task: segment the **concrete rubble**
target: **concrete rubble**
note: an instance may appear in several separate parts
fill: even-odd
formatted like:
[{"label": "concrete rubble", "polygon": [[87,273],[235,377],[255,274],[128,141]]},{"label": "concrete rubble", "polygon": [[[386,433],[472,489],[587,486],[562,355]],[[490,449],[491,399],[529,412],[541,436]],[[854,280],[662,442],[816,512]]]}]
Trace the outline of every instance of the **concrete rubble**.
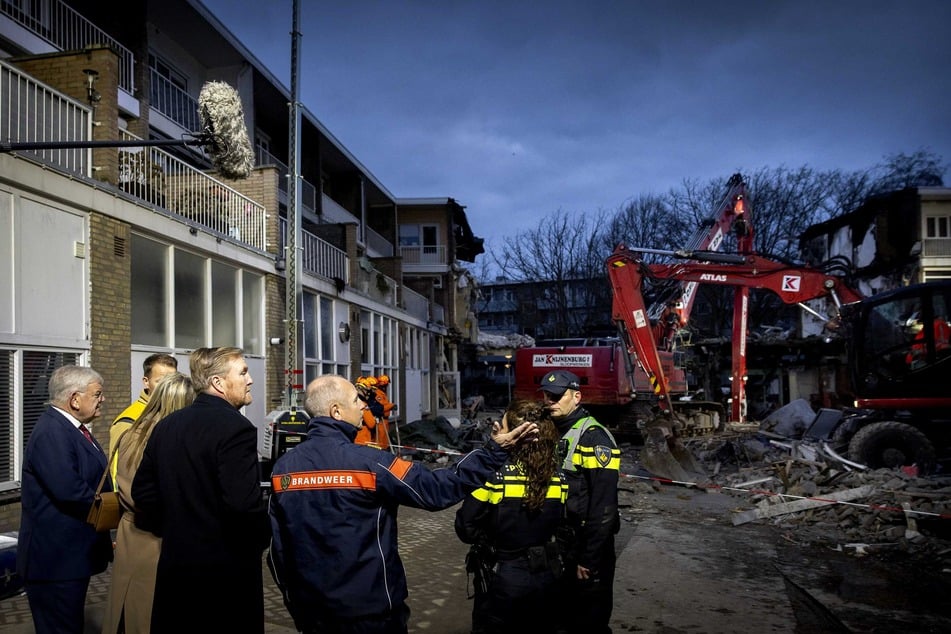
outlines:
[{"label": "concrete rubble", "polygon": [[792,441],[777,441],[772,433],[751,431],[723,434],[712,439],[688,441],[688,446],[702,462],[710,475],[709,481],[697,485],[737,498],[737,508],[732,521],[736,526],[750,521],[766,522],[788,530],[790,539],[804,543],[822,544],[851,552],[859,556],[883,549],[903,551],[939,559],[942,568],[951,569],[951,476],[942,474],[919,477],[915,468],[861,470],[835,460],[803,443]]}]

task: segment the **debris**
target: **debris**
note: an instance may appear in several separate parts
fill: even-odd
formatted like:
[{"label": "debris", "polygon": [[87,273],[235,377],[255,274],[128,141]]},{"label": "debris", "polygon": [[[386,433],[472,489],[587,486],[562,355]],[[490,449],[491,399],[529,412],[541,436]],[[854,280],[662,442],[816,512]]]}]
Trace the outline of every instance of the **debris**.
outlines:
[{"label": "debris", "polygon": [[743,512],[733,516],[732,523],[738,525],[759,519],[783,514],[792,513],[826,505],[867,497],[874,491],[874,486],[865,486],[859,487],[829,494],[823,494],[822,498],[807,498],[785,503],[778,504]]}]

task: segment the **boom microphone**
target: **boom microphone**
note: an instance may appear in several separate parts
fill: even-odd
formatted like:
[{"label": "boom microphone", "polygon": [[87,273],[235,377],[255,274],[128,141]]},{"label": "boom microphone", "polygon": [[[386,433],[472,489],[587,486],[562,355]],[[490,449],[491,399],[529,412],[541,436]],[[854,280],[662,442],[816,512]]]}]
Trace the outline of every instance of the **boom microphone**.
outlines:
[{"label": "boom microphone", "polygon": [[236,90],[226,83],[218,81],[210,81],[205,83],[199,95],[199,115],[202,129],[201,135],[213,164],[223,176],[233,179],[243,179],[249,176],[254,165],[254,153],[247,133],[240,99]]}]

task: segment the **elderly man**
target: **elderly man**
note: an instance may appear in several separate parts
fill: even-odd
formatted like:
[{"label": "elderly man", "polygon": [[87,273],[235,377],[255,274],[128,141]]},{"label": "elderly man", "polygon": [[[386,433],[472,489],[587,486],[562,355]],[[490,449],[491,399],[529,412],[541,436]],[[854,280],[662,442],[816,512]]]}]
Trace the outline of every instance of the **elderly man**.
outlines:
[{"label": "elderly man", "polygon": [[272,492],[269,509],[273,537],[270,553],[272,572],[298,629],[303,632],[381,634],[406,633],[409,614],[405,572],[398,553],[396,515],[400,504],[435,511],[458,503],[506,461],[508,448],[538,432],[535,423],[525,423],[504,434],[496,423],[491,438],[484,447],[469,453],[451,468],[432,471],[425,466],[396,457],[386,451],[353,443],[366,407],[354,385],[344,377],[327,374],[312,381],[307,387],[305,409],[313,418],[309,421],[306,440],[277,460],[272,473]]},{"label": "elderly man", "polygon": [[104,399],[102,376],[92,368],[79,366],[65,366],[55,369],[49,380],[50,405],[37,421],[26,448],[22,471],[22,502],[17,554],[17,570],[24,582],[36,633],[82,633],[84,629],[84,604],[91,575],[103,572],[112,558],[112,542],[108,532],[98,533],[85,521],[97,487],[107,465],[107,457],[87,426],[98,416]]}]

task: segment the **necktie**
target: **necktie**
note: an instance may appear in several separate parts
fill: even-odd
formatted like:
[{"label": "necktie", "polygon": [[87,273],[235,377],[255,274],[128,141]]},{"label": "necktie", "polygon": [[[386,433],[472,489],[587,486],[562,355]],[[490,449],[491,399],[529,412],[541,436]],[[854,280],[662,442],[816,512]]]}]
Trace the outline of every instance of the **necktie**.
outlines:
[{"label": "necktie", "polygon": [[89,430],[84,424],[80,424],[79,428],[88,441],[89,441],[95,445],[95,442]]}]

